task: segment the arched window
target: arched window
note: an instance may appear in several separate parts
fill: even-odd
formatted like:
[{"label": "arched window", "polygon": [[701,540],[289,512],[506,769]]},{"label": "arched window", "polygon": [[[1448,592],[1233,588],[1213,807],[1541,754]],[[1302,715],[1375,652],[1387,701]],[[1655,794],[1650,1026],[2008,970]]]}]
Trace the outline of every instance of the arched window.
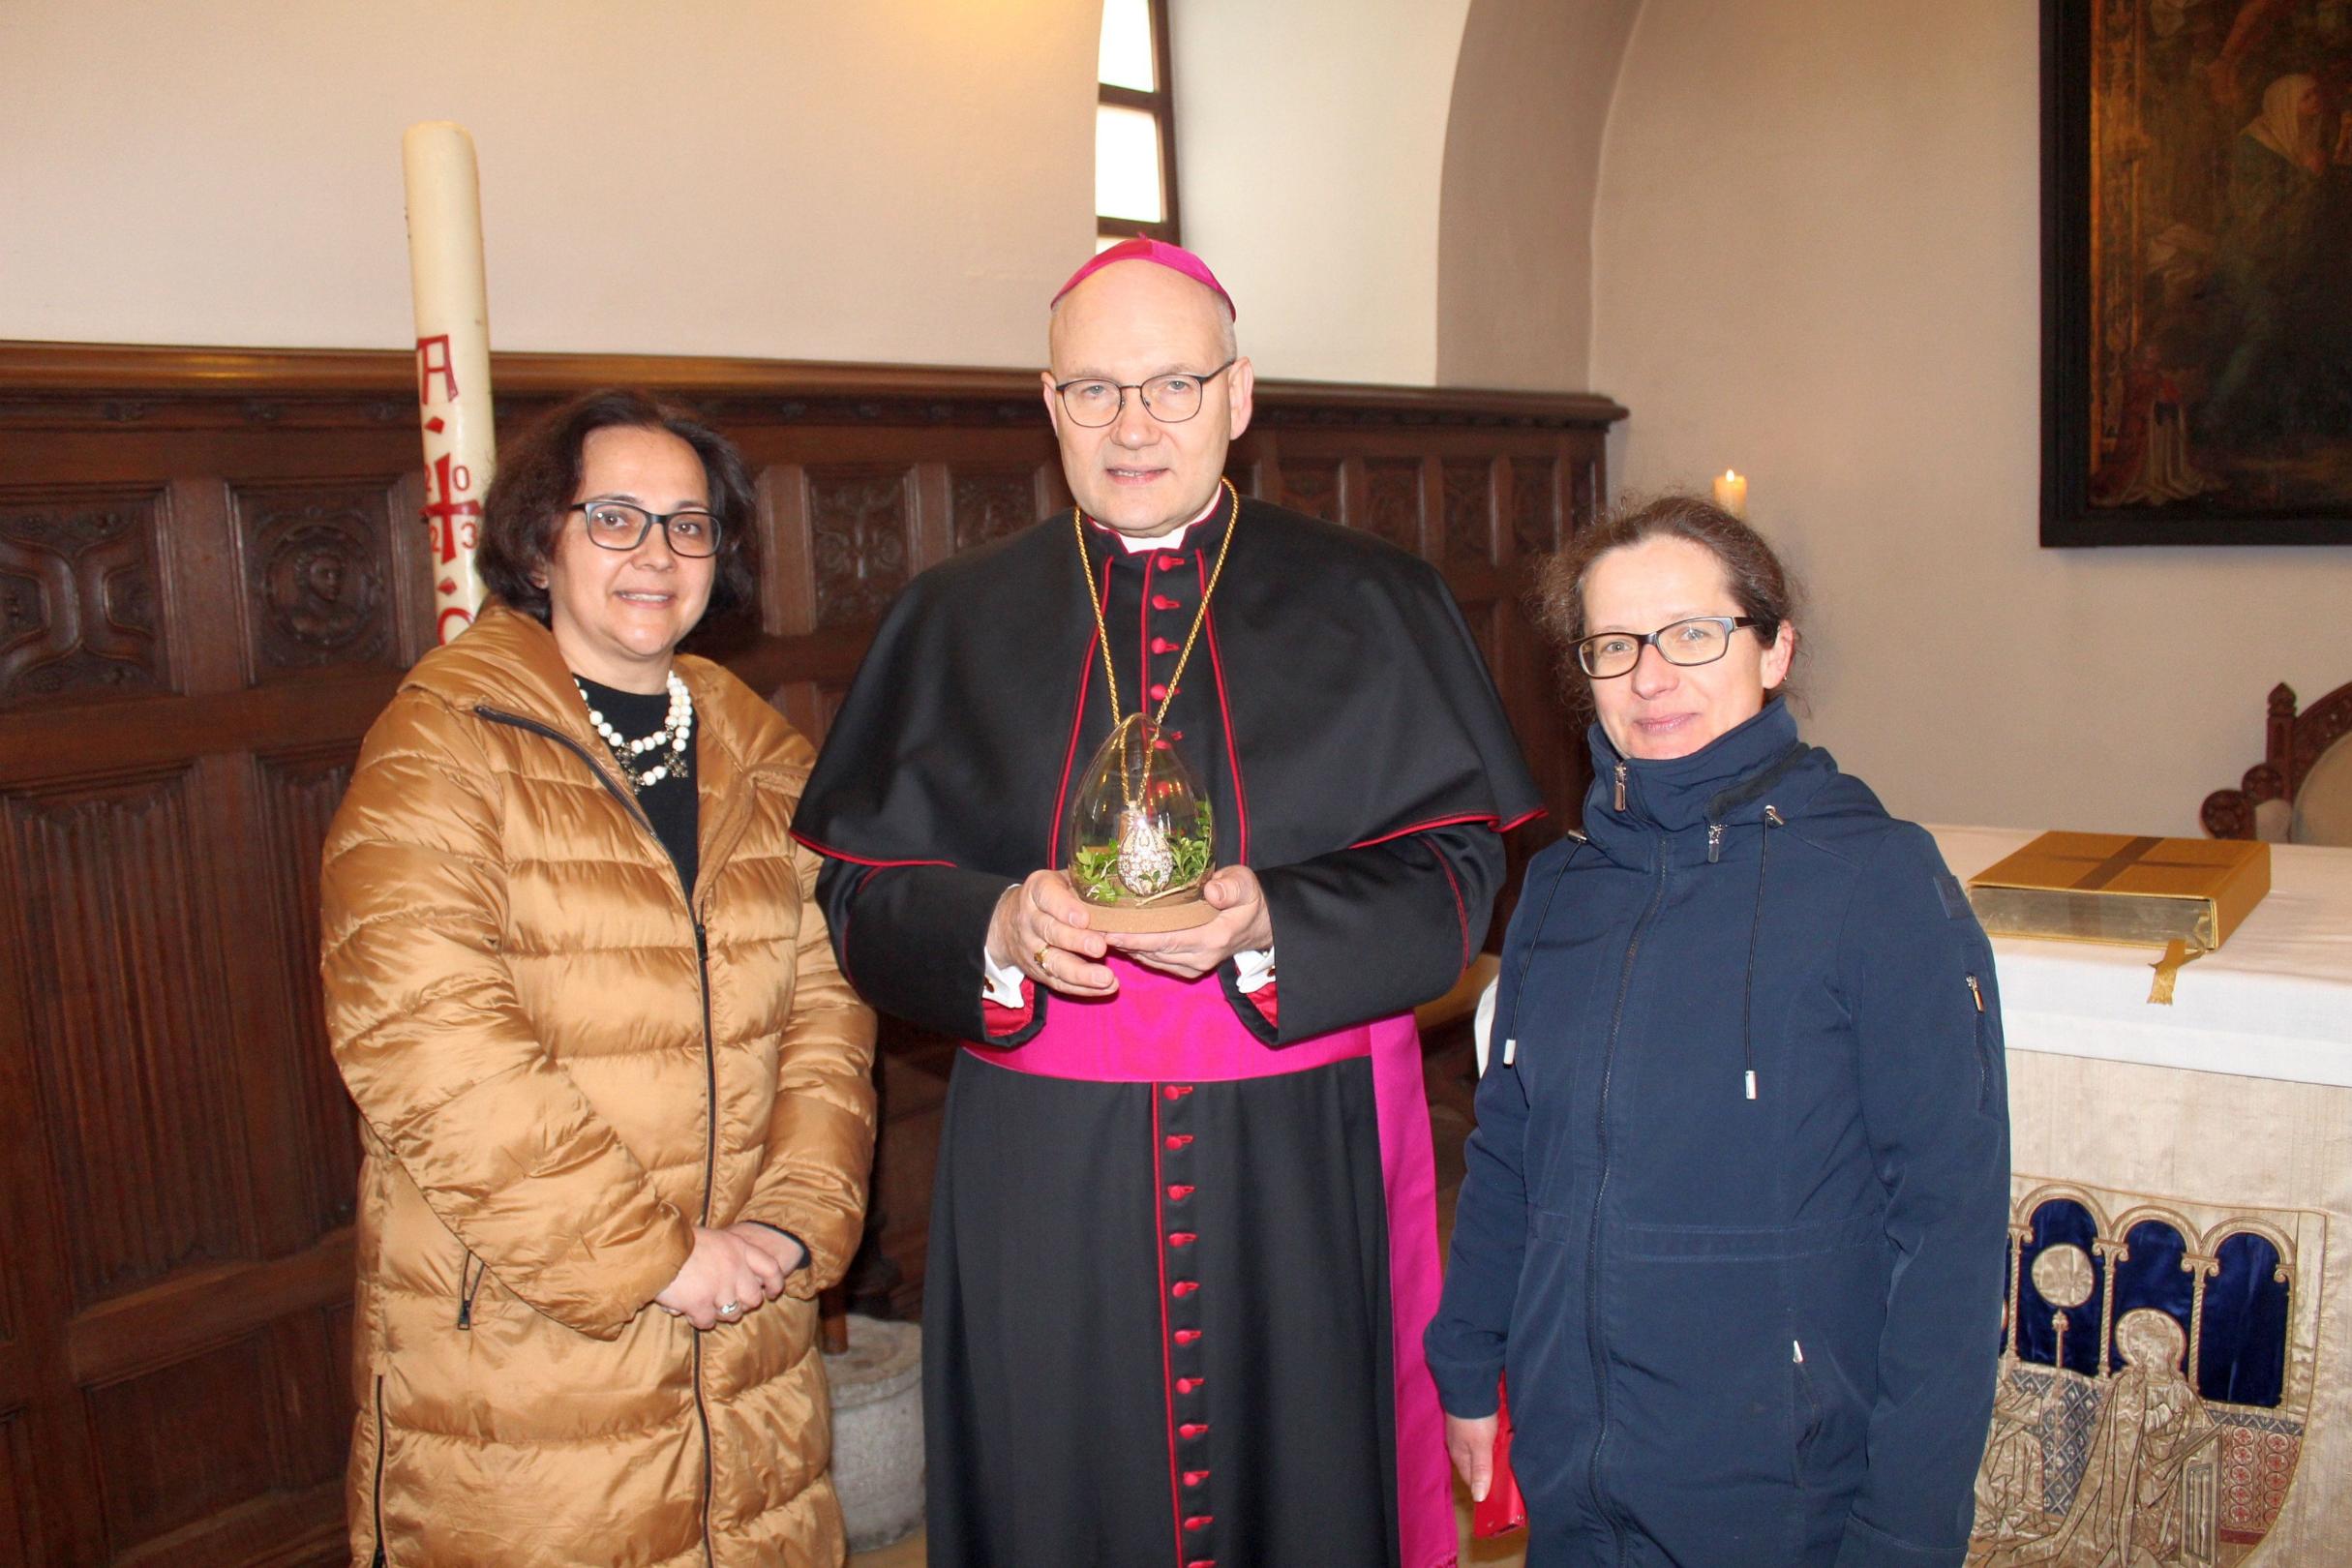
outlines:
[{"label": "arched window", "polygon": [[1137,234],[1180,244],[1167,0],[1104,0],[1100,47],[1096,178],[1099,248]]}]

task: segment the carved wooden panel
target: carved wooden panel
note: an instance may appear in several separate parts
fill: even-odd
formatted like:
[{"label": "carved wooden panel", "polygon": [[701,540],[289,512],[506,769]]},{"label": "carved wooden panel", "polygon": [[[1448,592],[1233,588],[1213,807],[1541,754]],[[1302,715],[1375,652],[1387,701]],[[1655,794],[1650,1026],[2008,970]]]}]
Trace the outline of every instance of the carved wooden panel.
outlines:
[{"label": "carved wooden panel", "polygon": [[1512,459],[1512,533],[1514,553],[1522,558],[1554,553],[1560,546],[1556,495],[1557,465],[1552,460],[1521,457]]},{"label": "carved wooden panel", "polygon": [[958,467],[951,472],[950,506],[953,545],[958,552],[1009,535],[1038,521],[1035,476],[1028,468],[973,468]]},{"label": "carved wooden panel", "polygon": [[237,485],[230,490],[245,575],[249,669],[256,679],[281,678],[338,664],[394,664],[396,652],[388,502],[392,480]]},{"label": "carved wooden panel", "polygon": [[245,1201],[238,1180],[244,1137],[225,1023],[226,995],[205,875],[196,856],[192,773],[174,773],[103,788],[7,798],[6,823],[22,921],[15,944],[27,1006],[26,1032],[49,1133],[74,1301],[84,1306],[191,1264],[229,1260],[243,1253]]},{"label": "carved wooden panel", "polygon": [[1441,465],[1445,545],[1444,558],[1449,564],[1493,560],[1493,463],[1485,461],[1447,461]]},{"label": "carved wooden panel", "polygon": [[354,1213],[359,1154],[355,1113],[331,1057],[326,1034],[317,951],[319,923],[319,869],[326,829],[350,778],[356,753],[340,745],[327,753],[256,759],[256,774],[265,836],[269,880],[278,907],[280,970],[284,990],[277,1004],[292,1021],[297,1056],[295,1067],[314,1148],[306,1165],[313,1184],[312,1215],[318,1232],[350,1222]]},{"label": "carved wooden panel", "polygon": [[1364,462],[1366,496],[1359,527],[1414,554],[1420,554],[1422,524],[1421,463],[1416,459],[1368,459]]},{"label": "carved wooden panel", "polygon": [[106,1532],[118,1553],[273,1491],[273,1372],[263,1338],[255,1336],[118,1384],[90,1390],[85,1404],[98,1456]]},{"label": "carved wooden panel", "polygon": [[1279,501],[1289,509],[1332,521],[1340,519],[1340,465],[1336,462],[1285,459],[1282,466],[1282,493]]},{"label": "carved wooden panel", "polygon": [[808,507],[819,626],[867,619],[878,615],[910,578],[911,476],[905,469],[812,468],[807,473]]},{"label": "carved wooden panel", "polygon": [[159,572],[156,538],[161,490],[11,497],[0,498],[0,709],[39,701],[167,689],[169,674],[159,619]]}]

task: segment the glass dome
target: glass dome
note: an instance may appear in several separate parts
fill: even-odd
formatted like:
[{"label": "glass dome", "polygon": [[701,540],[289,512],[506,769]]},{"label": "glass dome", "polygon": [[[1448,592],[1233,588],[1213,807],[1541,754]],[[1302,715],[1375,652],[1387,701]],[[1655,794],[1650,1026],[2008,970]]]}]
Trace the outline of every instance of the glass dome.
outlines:
[{"label": "glass dome", "polygon": [[1090,904],[1108,907],[1166,905],[1199,897],[1198,889],[1213,870],[1214,825],[1211,803],[1193,773],[1154,722],[1139,712],[1125,719],[1098,751],[1083,774],[1064,826],[1070,856],[1067,870],[1075,890]]}]

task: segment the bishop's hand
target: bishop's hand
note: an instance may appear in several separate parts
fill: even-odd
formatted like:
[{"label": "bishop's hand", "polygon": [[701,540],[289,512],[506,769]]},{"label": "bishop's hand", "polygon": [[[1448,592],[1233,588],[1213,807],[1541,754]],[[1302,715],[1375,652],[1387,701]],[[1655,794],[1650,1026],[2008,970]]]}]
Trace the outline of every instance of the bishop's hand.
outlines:
[{"label": "bishop's hand", "polygon": [[1105,937],[1087,928],[1087,909],[1062,871],[1040,869],[1000,896],[989,923],[985,949],[992,963],[1016,967],[1035,981],[1058,993],[1073,997],[1098,998],[1117,994],[1117,980],[1102,960],[1106,950]]},{"label": "bishop's hand", "polygon": [[1107,941],[1137,963],[1188,980],[1215,972],[1238,951],[1270,950],[1275,944],[1270,912],[1257,876],[1246,865],[1230,865],[1214,872],[1202,886],[1202,899],[1219,912],[1208,922],[1189,929],[1155,933],[1111,933]]}]

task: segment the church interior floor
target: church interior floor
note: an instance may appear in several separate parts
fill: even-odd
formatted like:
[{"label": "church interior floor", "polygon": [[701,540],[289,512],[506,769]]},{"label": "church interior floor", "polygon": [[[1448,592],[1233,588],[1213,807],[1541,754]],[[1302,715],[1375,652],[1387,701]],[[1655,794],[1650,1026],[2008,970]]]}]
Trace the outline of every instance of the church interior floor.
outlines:
[{"label": "church interior floor", "polygon": [[[1462,1146],[1472,1124],[1470,1113],[1474,1073],[1466,1031],[1451,1039],[1432,1035],[1426,1063],[1439,1191],[1438,1200],[1441,1242],[1450,1235],[1455,1201],[1463,1173]],[[1462,1541],[1462,1568],[1520,1568],[1524,1559],[1523,1532],[1487,1543],[1469,1540],[1469,1501],[1458,1480],[1455,1504]],[[924,1568],[925,1539],[920,1531],[904,1541],[851,1556],[851,1568]],[[1342,1564],[1301,1563],[1283,1568],[1342,1568]]]}]

